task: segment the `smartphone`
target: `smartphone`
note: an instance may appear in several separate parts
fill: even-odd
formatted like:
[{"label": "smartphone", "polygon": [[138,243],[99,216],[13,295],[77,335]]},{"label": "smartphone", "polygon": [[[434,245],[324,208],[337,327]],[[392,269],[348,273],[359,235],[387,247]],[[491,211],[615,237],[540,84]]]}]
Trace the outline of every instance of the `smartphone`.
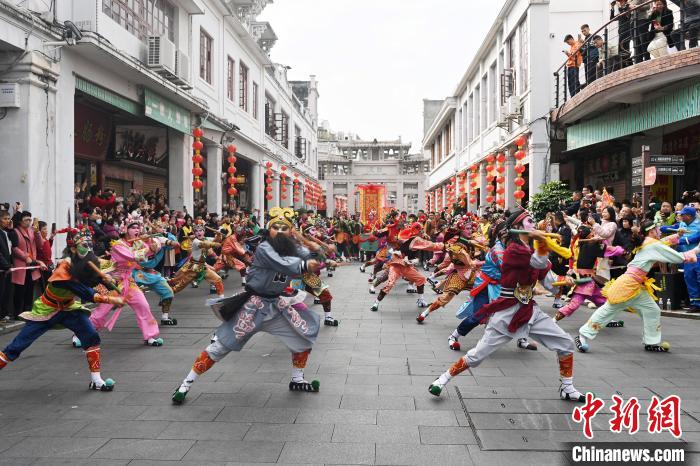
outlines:
[{"label": "smartphone", "polygon": [[54,235],[56,233],[57,229],[56,223],[52,223],[51,228],[51,234]]}]

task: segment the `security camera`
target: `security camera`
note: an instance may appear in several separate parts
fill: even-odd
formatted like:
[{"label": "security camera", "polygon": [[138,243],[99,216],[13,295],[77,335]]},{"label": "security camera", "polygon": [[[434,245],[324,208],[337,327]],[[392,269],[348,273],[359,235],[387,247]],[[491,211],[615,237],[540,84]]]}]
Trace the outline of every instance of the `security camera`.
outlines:
[{"label": "security camera", "polygon": [[82,39],[83,37],[82,33],[74,23],[68,20],[64,21],[64,38],[69,45],[74,45]]}]

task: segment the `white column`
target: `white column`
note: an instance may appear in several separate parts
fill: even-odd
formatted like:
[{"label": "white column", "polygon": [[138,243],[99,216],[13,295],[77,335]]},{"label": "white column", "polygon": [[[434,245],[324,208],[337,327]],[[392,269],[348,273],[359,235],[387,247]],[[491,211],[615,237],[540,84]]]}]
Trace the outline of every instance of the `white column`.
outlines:
[{"label": "white column", "polygon": [[172,129],[168,129],[169,145],[170,149],[168,159],[168,174],[169,178],[168,183],[168,203],[170,208],[176,210],[182,210],[184,207],[191,215],[193,212],[193,203],[194,195],[192,185],[193,177],[191,171],[193,167],[192,160],[193,153],[191,148],[193,141],[193,136],[179,132]]},{"label": "white column", "polygon": [[397,209],[400,211],[408,211],[406,203],[404,197],[404,185],[403,181],[400,177],[397,182],[397,188],[396,192],[397,198]]},{"label": "white column", "polygon": [[256,162],[251,162],[250,188],[251,206],[253,213],[257,210],[262,214],[264,213],[264,170],[260,163]]},{"label": "white column", "polygon": [[207,178],[207,208],[208,212],[215,212],[220,215],[222,214],[223,197],[222,192],[222,177],[223,147],[217,144],[207,145],[207,156],[206,160]]},{"label": "white column", "polygon": [[278,174],[275,171],[272,176],[273,180],[272,184],[273,188],[272,195],[273,193],[273,199],[270,205],[271,207],[280,206],[280,182]]},{"label": "white column", "polygon": [[347,185],[348,209],[348,214],[351,215],[359,213],[356,208],[355,183],[349,182]]},{"label": "white column", "polygon": [[486,198],[488,193],[485,188],[487,183],[486,176],[487,178],[486,162],[479,163],[480,188],[479,206],[487,206]]},{"label": "white column", "polygon": [[327,216],[330,217],[335,214],[335,203],[334,186],[334,182],[325,182],[326,196]]}]

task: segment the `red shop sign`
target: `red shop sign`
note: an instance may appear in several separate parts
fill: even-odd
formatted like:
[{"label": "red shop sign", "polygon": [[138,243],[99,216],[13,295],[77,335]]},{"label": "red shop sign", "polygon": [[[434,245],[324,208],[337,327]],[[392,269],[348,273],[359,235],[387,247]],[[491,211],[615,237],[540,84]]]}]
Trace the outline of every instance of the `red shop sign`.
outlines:
[{"label": "red shop sign", "polygon": [[74,147],[75,155],[101,161],[105,160],[108,148],[111,141],[112,133],[112,123],[110,114],[100,112],[75,102],[74,117]]}]

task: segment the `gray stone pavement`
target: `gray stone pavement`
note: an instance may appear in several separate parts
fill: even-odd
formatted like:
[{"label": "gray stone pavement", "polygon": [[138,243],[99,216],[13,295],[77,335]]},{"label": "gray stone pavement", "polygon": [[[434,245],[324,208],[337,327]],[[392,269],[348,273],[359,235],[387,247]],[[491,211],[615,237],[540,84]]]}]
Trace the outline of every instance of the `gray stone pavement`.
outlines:
[{"label": "gray stone pavement", "polygon": [[[217,322],[204,303],[208,288],[188,289],[176,297],[172,311],[181,325],[161,329],[166,345],[160,348],[143,347],[133,314],[127,308],[112,333],[103,333],[103,375],[117,380],[114,393],[88,392],[88,372],[82,352],[71,347],[69,331],[50,331],[0,374],[0,464],[76,464],[141,465],[263,463],[310,464],[564,464],[564,441],[582,441],[581,426],[571,421],[572,404],[558,400],[558,368],[555,355],[543,348],[536,352],[518,350],[513,343],[502,348],[479,367],[456,377],[440,399],[427,393],[428,384],[462,354],[449,350],[446,339],[457,323],[453,313],[462,301],[459,297],[447,308],[433,313],[423,326],[416,323],[415,295],[408,295],[400,282],[376,314],[368,311],[374,297],[367,293],[366,278],[355,265],[339,268],[330,281],[335,315],[342,321],[338,328],[323,327],[306,369],[307,378],[321,380],[320,394],[288,392],[290,360],[288,351],[270,335],[257,335],[240,354],[232,354],[196,382],[184,406],[171,406],[170,395],[188,371],[193,360],[206,345]],[[594,421],[595,441],[625,440],[640,443],[673,439],[669,434],[651,435],[646,432],[646,409],[651,396],[681,395],[683,439],[694,452],[700,444],[700,356],[697,345],[700,321],[663,318],[664,338],[673,344],[669,354],[645,353],[642,348],[639,316],[626,314],[624,329],[605,329],[592,346],[592,353],[575,355],[575,385],[582,390],[591,390],[608,401]],[[608,432],[610,395],[639,398],[642,407],[641,432],[633,436]],[[592,311],[582,308],[561,324],[572,335]],[[484,330],[479,328],[461,342],[465,350],[476,342]],[[225,282],[229,293],[241,284],[233,275]],[[546,312],[553,313],[548,298],[538,297]],[[0,335],[0,344],[5,345],[14,335]]]}]

